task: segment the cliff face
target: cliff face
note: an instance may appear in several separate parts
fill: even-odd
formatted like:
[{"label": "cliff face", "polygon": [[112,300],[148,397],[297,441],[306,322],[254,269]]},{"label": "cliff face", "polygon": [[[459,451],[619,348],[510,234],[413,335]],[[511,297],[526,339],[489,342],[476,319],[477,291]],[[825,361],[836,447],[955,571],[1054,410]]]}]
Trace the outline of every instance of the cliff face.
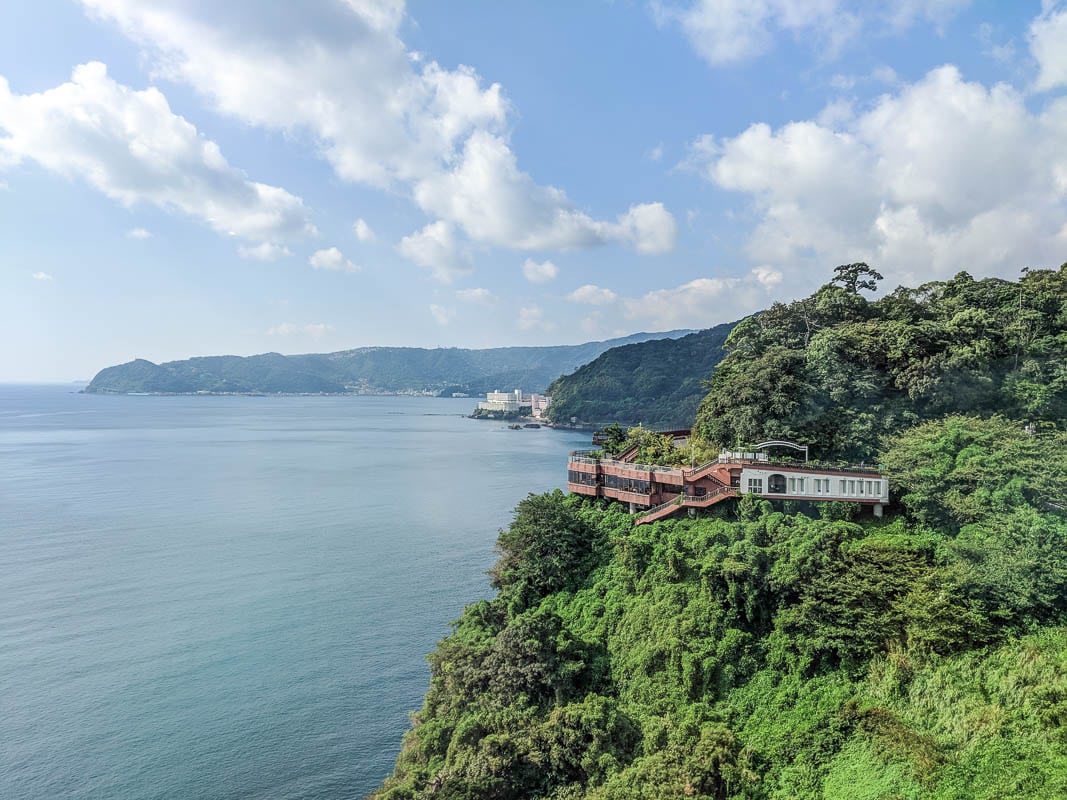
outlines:
[{"label": "cliff face", "polygon": [[563,372],[570,372],[614,347],[628,343],[688,334],[688,330],[663,333],[642,333],[618,339],[567,346],[494,348],[482,350],[373,347],[322,354],[286,356],[274,353],[246,357],[230,356],[200,357],[158,365],[142,359],[101,370],[84,391],[92,393],[152,392],[158,393],[230,392],[249,393],[338,393],[347,391],[414,392],[462,392],[478,394],[495,389],[523,388],[529,391],[540,391]]},{"label": "cliff face", "polygon": [[[558,492],[526,498],[499,539],[493,600],[472,604],[431,656],[431,684],[391,776],[375,796],[381,800],[420,798],[527,798],[598,800],[704,797],[718,800],[1043,798],[1067,796],[1067,438],[1067,372],[1067,273],[1033,271],[1017,283],[958,278],[868,302],[860,296],[866,265],[850,265],[811,299],[770,310],[731,336],[732,351],[716,373],[701,415],[710,442],[720,444],[708,409],[726,431],[796,430],[828,413],[853,436],[866,425],[873,438],[858,443],[888,471],[894,504],[880,521],[846,503],[773,505],[756,494],[723,504],[710,514],[636,526],[620,504],[592,502]],[[871,420],[867,399],[898,390],[888,419]],[[872,344],[891,334],[909,346],[870,357]],[[826,364],[843,365],[845,379],[865,382],[839,386]],[[882,381],[897,370],[914,384]],[[833,454],[854,445],[831,436]],[[953,393],[944,388],[973,385],[982,391]],[[825,390],[836,402],[824,408],[816,401]]]}]

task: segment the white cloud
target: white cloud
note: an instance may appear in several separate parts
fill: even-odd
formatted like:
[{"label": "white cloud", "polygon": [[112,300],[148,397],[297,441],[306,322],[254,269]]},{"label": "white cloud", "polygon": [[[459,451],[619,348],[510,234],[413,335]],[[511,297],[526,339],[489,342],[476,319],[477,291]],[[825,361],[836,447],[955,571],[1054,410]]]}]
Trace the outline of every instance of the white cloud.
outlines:
[{"label": "white cloud", "polygon": [[620,218],[612,236],[631,243],[638,252],[650,254],[668,252],[673,249],[677,228],[674,218],[661,203],[648,203],[633,206]]},{"label": "white cloud", "polygon": [[527,280],[533,283],[543,283],[548,282],[556,278],[559,272],[558,268],[552,261],[536,262],[531,259],[526,259],[522,267],[523,274]]},{"label": "white cloud", "polygon": [[126,237],[130,239],[141,240],[145,240],[152,237],[152,233],[146,229],[138,227],[131,229],[126,232]]},{"label": "white cloud", "polygon": [[1031,54],[1038,63],[1039,71],[1035,86],[1038,91],[1046,91],[1067,85],[1067,4],[1060,2],[1053,3],[1045,0],[1043,12],[1031,25],[1029,33]]},{"label": "white cloud", "polygon": [[674,238],[674,220],[660,202],[633,206],[613,223],[598,221],[572,207],[563,191],[554,187],[539,187],[529,175],[520,171],[513,153],[501,137],[477,130],[467,141],[457,165],[449,171],[436,173],[418,182],[414,193],[417,202],[424,210],[457,224],[475,241],[521,249],[565,249],[585,247],[616,241],[630,244],[641,252],[656,253],[671,249]]},{"label": "white cloud", "polygon": [[488,304],[495,300],[494,296],[488,289],[482,288],[468,288],[455,291],[457,298],[465,302],[476,304]]},{"label": "white cloud", "polygon": [[653,12],[658,24],[679,24],[697,54],[713,67],[742,62],[759,56],[773,48],[776,36],[784,33],[817,48],[821,57],[832,57],[868,29],[899,32],[922,20],[940,28],[971,0],[898,0],[870,5],[866,14],[852,9],[862,7],[839,0],[696,0],[680,6],[659,0],[652,0]]},{"label": "white cloud", "polygon": [[238,253],[242,258],[263,261],[273,261],[285,257],[291,257],[293,254],[287,247],[270,242],[264,242],[255,246],[242,246],[238,248]]},{"label": "white cloud", "polygon": [[766,266],[757,266],[752,269],[751,272],[759,283],[766,288],[770,289],[782,282],[783,277],[783,273],[779,270]]},{"label": "white cloud", "polygon": [[599,306],[610,305],[618,300],[618,295],[613,291],[609,289],[590,284],[586,284],[576,289],[567,295],[567,299],[573,302]]},{"label": "white cloud", "polygon": [[537,306],[527,306],[520,308],[517,323],[518,327],[522,330],[527,331],[535,330],[548,331],[554,330],[555,325],[545,320],[543,310]]},{"label": "white cloud", "polygon": [[227,163],[216,144],[203,138],[192,124],[172,112],[164,95],[154,87],[139,92],[112,81],[103,64],[94,62],[75,67],[70,82],[37,94],[15,95],[0,76],[0,162],[30,160],[55,173],[83,180],[125,206],[147,203],[199,219],[220,233],[256,239],[295,237],[313,232],[308,212],[301,199],[280,188],[250,181]]},{"label": "white cloud", "polygon": [[651,291],[638,298],[627,298],[623,300],[626,318],[634,320],[646,320],[659,329],[686,327],[701,328],[737,318],[746,312],[746,308],[753,310],[760,307],[750,302],[742,302],[736,290],[741,282],[734,278],[699,278],[677,287]]},{"label": "white cloud", "polygon": [[996,29],[989,23],[982,23],[978,26],[977,38],[982,46],[982,53],[1003,64],[1011,64],[1015,57],[1015,49],[1014,42],[1010,40],[999,44],[995,39]]},{"label": "white cloud", "polygon": [[717,186],[746,194],[760,220],[747,245],[752,260],[776,269],[796,272],[802,265],[815,266],[821,279],[832,264],[864,260],[877,266],[891,285],[950,276],[962,268],[977,274],[1016,274],[1021,266],[1061,263],[1063,243],[1059,238],[1067,196],[1067,100],[1052,101],[1041,113],[1030,113],[1019,93],[1003,83],[990,88],[964,81],[954,66],[935,68],[921,81],[879,98],[872,107],[838,127],[811,121],[792,122],[777,130],[756,123],[735,138],[718,141],[705,136],[694,144],[692,159],[704,163],[706,177]]},{"label": "white cloud", "polygon": [[420,266],[430,270],[433,277],[442,283],[451,283],[458,277],[471,271],[470,256],[462,246],[457,242],[453,226],[446,221],[440,220],[426,226],[422,229],[403,238],[397,248],[401,255]]},{"label": "white cloud", "polygon": [[50,274],[42,271],[32,273],[32,278],[39,281],[53,281],[54,277]]},{"label": "white cloud", "polygon": [[373,230],[364,219],[360,218],[353,223],[353,232],[360,242],[375,242],[376,236]]},{"label": "white cloud", "polygon": [[435,304],[430,304],[429,309],[433,318],[438,324],[443,326],[447,325],[456,317],[456,313],[454,309]]},{"label": "white cloud", "polygon": [[649,161],[658,162],[662,159],[664,152],[664,147],[662,142],[660,142],[649,151],[648,155]]},{"label": "white cloud", "polygon": [[405,5],[397,0],[273,4],[270,15],[251,0],[195,4],[179,0],[80,0],[91,13],[115,24],[128,36],[142,44],[158,75],[193,86],[221,112],[253,125],[311,135],[321,155],[342,179],[408,193],[426,214],[456,227],[476,243],[523,249],[586,247],[611,242],[630,243],[643,252],[661,252],[664,240],[662,219],[646,239],[617,222],[599,221],[574,208],[561,189],[541,185],[519,168],[508,137],[509,105],[499,84],[484,85],[479,75],[466,65],[450,70],[407,50],[399,34]]},{"label": "white cloud", "polygon": [[266,332],[267,335],[272,336],[292,337],[295,336],[315,338],[320,338],[326,334],[334,330],[333,326],[323,323],[317,323],[299,324],[287,322],[270,327]]},{"label": "white cloud", "polygon": [[309,263],[314,269],[352,273],[359,271],[361,267],[348,260],[337,247],[317,250],[309,257]]}]

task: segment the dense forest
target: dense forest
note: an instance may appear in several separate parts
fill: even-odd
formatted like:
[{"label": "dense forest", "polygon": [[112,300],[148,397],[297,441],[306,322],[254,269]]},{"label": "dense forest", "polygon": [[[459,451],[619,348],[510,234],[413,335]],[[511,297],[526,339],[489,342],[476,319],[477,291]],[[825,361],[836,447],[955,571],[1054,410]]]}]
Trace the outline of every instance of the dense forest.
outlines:
[{"label": "dense forest", "polygon": [[845,503],[776,506],[751,494],[700,515],[636,527],[621,505],[555,493],[528,496],[499,538],[493,600],[472,604],[431,656],[430,690],[378,800],[425,798],[544,798],[554,800],[657,800],[661,798],[879,800],[1067,797],[1067,459],[1065,352],[1067,341],[1067,269],[1028,272],[1017,282],[958,277],[869,301],[860,294],[878,279],[866,265],[846,265],[810,299],[775,307],[737,328],[699,412],[708,441],[729,444],[774,433],[827,442],[834,453],[877,457],[890,477],[894,505],[880,521]]},{"label": "dense forest", "polygon": [[554,398],[547,414],[553,421],[566,424],[572,421],[587,424],[615,423],[665,429],[689,427],[705,392],[704,381],[725,355],[723,347],[730,332],[736,323],[728,323],[679,338],[649,341],[612,348],[571,374],[555,379],[546,392]]},{"label": "dense forest", "polygon": [[497,389],[541,391],[556,377],[591,361],[610,348],[636,342],[686,335],[689,330],[659,333],[639,333],[617,339],[574,345],[491,348],[479,350],[452,348],[368,347],[323,354],[287,355],[270,353],[253,356],[209,356],[158,364],[142,359],[100,370],[85,391],[91,393],[154,393],[171,394],[206,393],[365,393],[426,392],[448,396],[454,392],[480,394]]},{"label": "dense forest", "polygon": [[1067,338],[1064,299],[1067,283],[1066,269],[1025,271],[1019,282],[991,278],[978,281],[962,272],[949,281],[928,283],[914,289],[902,287],[872,302],[860,292],[875,289],[881,276],[863,263],[838,267],[833,280],[805,299],[775,306],[738,324],[725,343],[729,352],[711,377],[710,391],[700,406],[696,426],[705,438],[726,445],[781,437],[809,442],[824,456],[871,458],[886,436],[924,420],[955,412],[986,415],[995,412],[1039,424],[1061,422],[1067,415]]}]

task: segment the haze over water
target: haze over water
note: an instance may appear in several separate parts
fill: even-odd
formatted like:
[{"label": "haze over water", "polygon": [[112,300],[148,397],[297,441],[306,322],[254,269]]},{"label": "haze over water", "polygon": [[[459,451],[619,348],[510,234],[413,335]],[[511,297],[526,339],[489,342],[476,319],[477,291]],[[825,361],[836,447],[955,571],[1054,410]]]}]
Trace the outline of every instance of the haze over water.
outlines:
[{"label": "haze over water", "polygon": [[566,451],[589,441],[586,435],[546,430],[508,431],[502,424],[464,420],[475,401],[387,397],[104,397],[74,394],[69,387],[0,386],[0,798],[356,798],[365,796],[390,772],[410,710],[419,707],[429,679],[425,657],[466,603],[486,596],[496,533],[525,494],[564,485]]}]

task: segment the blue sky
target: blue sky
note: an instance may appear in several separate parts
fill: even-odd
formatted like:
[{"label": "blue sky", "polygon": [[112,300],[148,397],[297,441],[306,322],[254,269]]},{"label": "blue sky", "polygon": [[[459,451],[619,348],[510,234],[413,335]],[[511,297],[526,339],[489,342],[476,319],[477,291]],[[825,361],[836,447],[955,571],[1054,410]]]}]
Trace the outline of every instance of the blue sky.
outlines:
[{"label": "blue sky", "polygon": [[1056,266],[1067,260],[1067,16],[1064,2],[968,0],[719,0],[543,2],[344,0],[268,3],[249,0],[9,0],[0,6],[0,338],[0,380],[74,380],[137,356],[160,361],[205,354],[327,351],[367,345],[488,346],[579,342],[637,331],[709,326],[811,291],[839,264],[863,259],[884,272],[886,288],[969,272],[1014,277],[1022,267]]}]

